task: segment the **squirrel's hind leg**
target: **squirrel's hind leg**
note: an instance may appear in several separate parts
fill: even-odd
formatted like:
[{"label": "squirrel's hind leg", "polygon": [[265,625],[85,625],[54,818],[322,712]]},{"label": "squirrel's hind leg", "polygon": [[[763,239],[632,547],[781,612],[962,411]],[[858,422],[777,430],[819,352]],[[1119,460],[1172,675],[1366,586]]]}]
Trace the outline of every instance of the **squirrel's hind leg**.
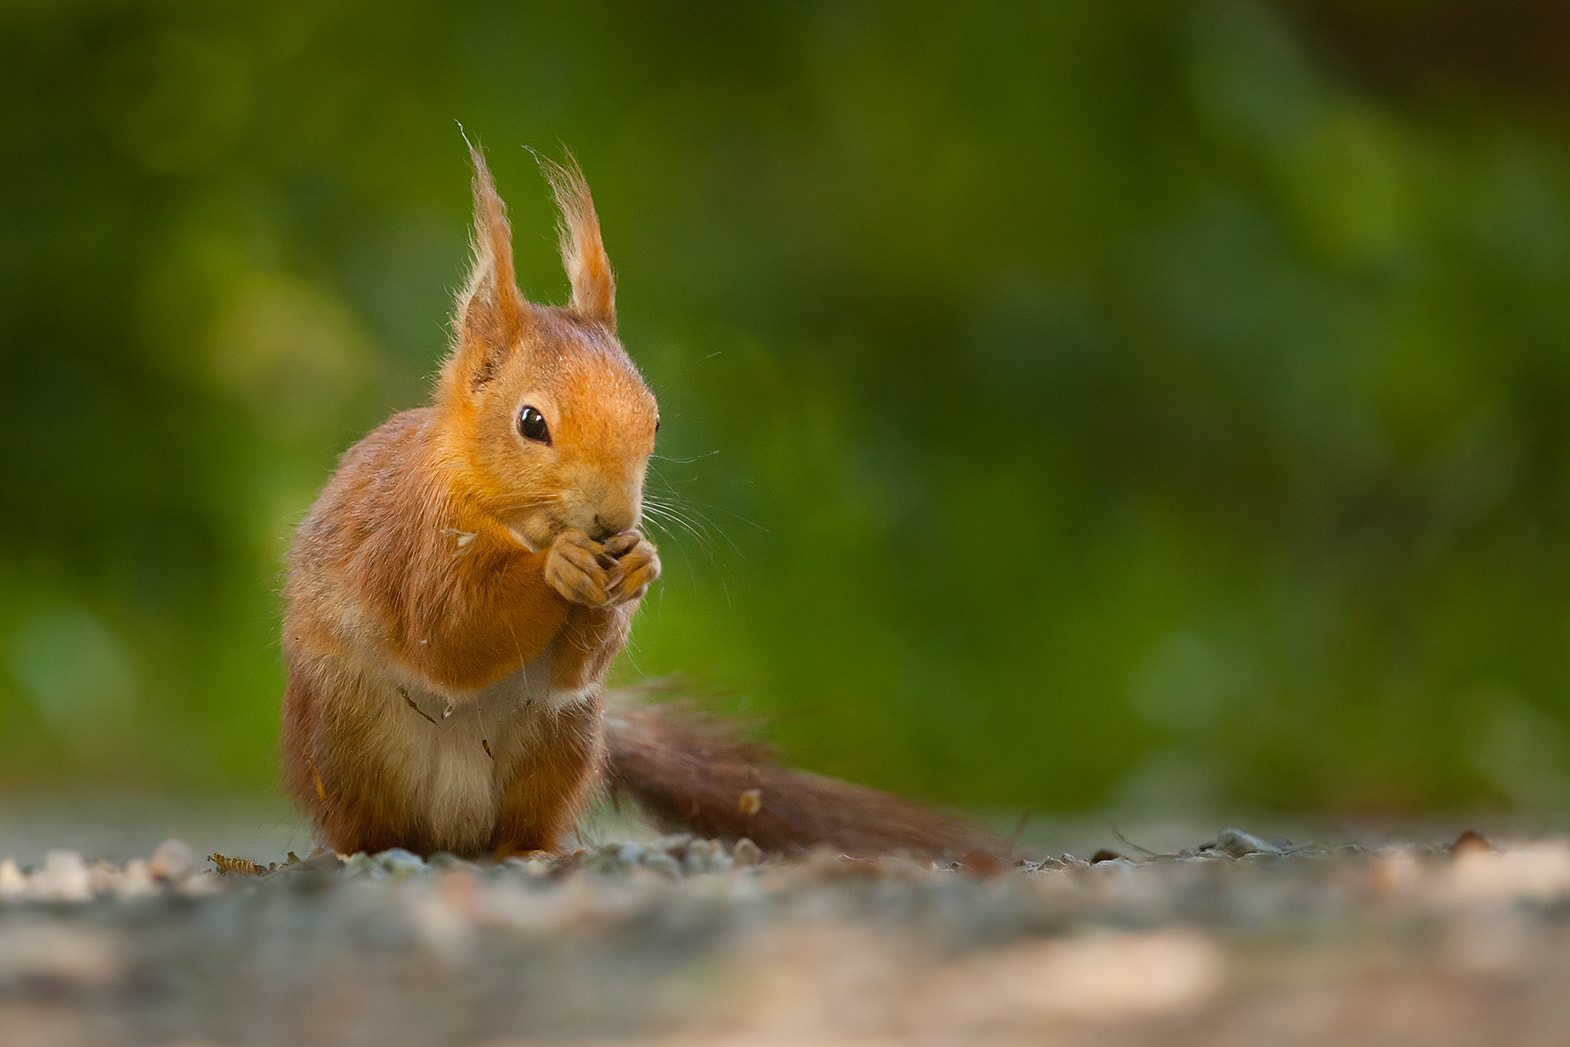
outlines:
[{"label": "squirrel's hind leg", "polygon": [[535,735],[529,739],[528,749],[519,757],[505,786],[491,844],[492,853],[499,857],[539,850],[558,850],[567,831],[575,825],[600,783],[606,749],[600,703],[598,695],[543,718]]}]

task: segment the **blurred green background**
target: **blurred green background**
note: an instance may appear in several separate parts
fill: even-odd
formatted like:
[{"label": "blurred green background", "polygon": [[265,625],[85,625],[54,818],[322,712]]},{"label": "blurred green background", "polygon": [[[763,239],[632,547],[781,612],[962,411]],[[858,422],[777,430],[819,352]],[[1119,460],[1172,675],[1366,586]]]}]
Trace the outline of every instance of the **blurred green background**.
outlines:
[{"label": "blurred green background", "polygon": [[264,793],[274,788],[280,563],[289,535],[345,446],[428,389],[466,258],[469,168],[457,121],[482,142],[513,214],[521,288],[537,301],[565,299],[547,193],[524,146],[576,152],[594,189],[620,286],[622,337],[660,397],[664,422],[652,493],[691,521],[657,536],[667,568],[620,669],[626,680],[678,671],[770,723],[769,734],[808,767],[947,802],[1079,808],[1426,812],[1479,804],[1550,811],[1570,797],[1570,128],[1570,9],[1555,3],[1188,3],[603,5],[284,2],[262,5],[13,0],[0,11],[0,786],[17,793],[66,786]]}]

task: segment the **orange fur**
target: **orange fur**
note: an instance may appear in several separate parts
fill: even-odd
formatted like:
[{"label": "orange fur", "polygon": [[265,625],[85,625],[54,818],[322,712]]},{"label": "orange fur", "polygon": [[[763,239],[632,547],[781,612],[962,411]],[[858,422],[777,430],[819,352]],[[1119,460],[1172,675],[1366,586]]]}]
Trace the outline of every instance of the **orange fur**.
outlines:
[{"label": "orange fur", "polygon": [[452,341],[431,405],[397,414],[350,449],[298,530],[290,552],[282,646],[288,673],[281,739],[286,784],[325,841],[341,853],[399,846],[423,853],[503,854],[558,847],[607,771],[656,815],[729,838],[750,834],[772,849],[824,842],[863,854],[895,849],[935,855],[1002,846],[977,827],[865,789],[778,768],[757,750],[649,709],[615,708],[608,738],[604,674],[626,640],[639,599],[661,570],[656,549],[639,532],[643,481],[657,426],[656,403],[615,336],[614,280],[587,185],[576,165],[541,163],[562,214],[562,257],[573,287],[570,307],[532,305],[516,289],[507,214],[480,154],[474,151],[474,263],[458,302]]},{"label": "orange fur", "polygon": [[569,155],[565,166],[541,158],[541,168],[552,188],[562,219],[560,231],[561,252],[573,291],[572,304],[573,309],[602,323],[611,330],[615,330],[614,276],[603,246],[597,215],[587,184],[575,160]]},{"label": "orange fur", "polygon": [[[604,673],[624,642],[642,590],[659,572],[654,548],[637,533],[645,468],[657,423],[655,402],[614,335],[613,290],[588,191],[576,169],[549,169],[573,237],[563,245],[574,286],[573,308],[533,306],[516,291],[506,212],[480,154],[474,152],[475,260],[455,317],[453,342],[431,406],[398,414],[350,449],[297,533],[290,555],[282,646],[289,673],[282,738],[287,783],[328,842],[340,851],[400,846],[477,853],[500,846],[553,848],[597,782],[604,748],[600,698]],[[519,428],[525,404],[541,414],[549,440],[530,439]]]}]

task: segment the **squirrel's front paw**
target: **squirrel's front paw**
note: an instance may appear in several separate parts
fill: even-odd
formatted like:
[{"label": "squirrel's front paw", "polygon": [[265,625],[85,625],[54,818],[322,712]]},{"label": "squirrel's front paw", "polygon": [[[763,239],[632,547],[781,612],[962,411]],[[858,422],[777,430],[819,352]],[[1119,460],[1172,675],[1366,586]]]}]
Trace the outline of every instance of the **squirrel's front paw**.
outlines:
[{"label": "squirrel's front paw", "polygon": [[592,540],[583,530],[571,529],[561,532],[551,543],[544,566],[544,575],[548,583],[568,601],[599,608],[616,601],[610,591],[613,583],[622,579],[615,557],[607,554],[605,546]]},{"label": "squirrel's front paw", "polygon": [[611,570],[612,580],[607,591],[612,601],[619,604],[642,598],[648,587],[660,574],[661,566],[656,547],[636,531],[626,531],[611,537],[603,544],[604,552],[614,558],[617,567]]}]

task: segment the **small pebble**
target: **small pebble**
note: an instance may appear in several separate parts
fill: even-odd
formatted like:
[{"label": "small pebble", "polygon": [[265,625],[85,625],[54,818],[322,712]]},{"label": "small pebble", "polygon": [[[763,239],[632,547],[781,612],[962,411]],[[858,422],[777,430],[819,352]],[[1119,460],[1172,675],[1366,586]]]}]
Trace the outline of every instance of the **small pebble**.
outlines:
[{"label": "small pebble", "polygon": [[1221,829],[1210,849],[1238,858],[1254,854],[1281,854],[1281,849],[1249,833],[1234,829]]},{"label": "small pebble", "polygon": [[580,866],[584,871],[601,875],[627,872],[632,864],[641,856],[642,849],[630,850],[633,845],[624,845],[608,844],[591,851],[584,855]]},{"label": "small pebble", "polygon": [[344,858],[329,850],[324,850],[305,859],[293,862],[285,866],[283,870],[293,874],[319,874],[335,872],[345,864]]},{"label": "small pebble", "polygon": [[743,837],[737,841],[732,850],[732,860],[736,866],[745,868],[759,866],[763,860],[763,853],[757,844],[749,838]]},{"label": "small pebble", "polygon": [[169,883],[177,884],[194,875],[201,869],[201,864],[194,851],[187,845],[178,839],[170,838],[160,843],[153,853],[150,863],[150,872],[156,879]]},{"label": "small pebble", "polygon": [[343,871],[346,876],[353,876],[371,878],[379,878],[385,875],[385,871],[378,865],[374,858],[364,852],[358,852],[345,859],[343,863]]},{"label": "small pebble", "polygon": [[528,880],[543,880],[552,876],[555,871],[555,864],[550,858],[537,856],[525,857],[513,856],[505,859],[502,864],[505,869]]},{"label": "small pebble", "polygon": [[684,860],[689,849],[694,841],[694,836],[689,833],[668,834],[657,839],[650,845],[650,849],[664,852],[679,861]]},{"label": "small pebble", "polygon": [[94,896],[111,890],[113,884],[121,875],[120,869],[101,860],[88,864],[89,892]]},{"label": "small pebble", "polygon": [[0,900],[22,896],[27,891],[27,879],[13,859],[5,858],[0,864]]},{"label": "small pebble", "polygon": [[658,851],[651,851],[644,857],[643,866],[648,869],[662,874],[673,880],[679,880],[683,878],[683,864],[670,854]]},{"label": "small pebble", "polygon": [[36,891],[49,900],[70,902],[87,901],[92,895],[90,872],[84,859],[76,852],[64,850],[52,850],[46,856],[44,867],[33,878]]},{"label": "small pebble", "polygon": [[373,859],[376,865],[395,879],[405,879],[424,874],[427,870],[425,861],[419,856],[405,849],[393,848],[375,855]]},{"label": "small pebble", "polygon": [[430,856],[427,860],[428,865],[435,870],[463,870],[474,871],[475,863],[448,852],[439,852]]},{"label": "small pebble", "polygon": [[715,840],[702,840],[693,842],[688,849],[685,861],[685,869],[690,874],[695,874],[721,871],[730,867],[731,859],[724,852],[723,844]]},{"label": "small pebble", "polygon": [[118,874],[111,876],[109,887],[118,898],[127,899],[149,896],[158,893],[158,885],[151,870],[151,863],[146,859],[132,858]]}]

